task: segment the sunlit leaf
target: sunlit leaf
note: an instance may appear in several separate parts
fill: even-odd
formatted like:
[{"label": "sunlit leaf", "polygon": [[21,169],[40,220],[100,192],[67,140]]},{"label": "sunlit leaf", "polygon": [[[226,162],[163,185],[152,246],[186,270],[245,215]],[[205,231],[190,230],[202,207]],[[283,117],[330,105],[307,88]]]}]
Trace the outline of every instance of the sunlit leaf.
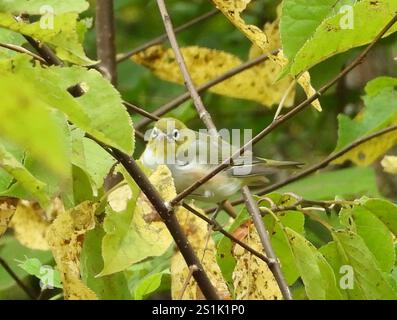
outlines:
[{"label": "sunlit leaf", "polygon": [[[292,63],[291,72],[296,75],[305,70],[335,54],[346,51],[351,48],[364,45],[372,41],[393,17],[397,9],[397,4],[395,0],[374,1],[368,0],[363,0],[355,3],[350,10],[338,13],[328,18],[325,18],[317,28],[315,27],[321,19],[327,15],[327,11],[333,10],[331,1],[320,1],[321,4],[326,4],[321,9],[314,14],[304,6],[292,8],[300,20],[306,22],[305,26],[312,35],[303,33],[308,39],[303,45],[302,36],[299,36],[300,40],[294,44],[290,50],[292,55],[296,51],[296,47],[300,47]],[[393,26],[385,35],[389,35],[397,30],[397,26]],[[297,24],[296,32],[300,32],[302,23]],[[319,9],[321,5],[317,5],[314,9]],[[295,37],[293,32],[289,37]]]},{"label": "sunlit leaf", "polygon": [[79,13],[88,9],[88,2],[84,0],[70,0],[66,2],[55,0],[32,0],[28,1],[24,0],[13,0],[11,1],[2,1],[0,4],[0,12],[7,12],[15,14],[19,14],[23,13],[32,15],[41,14],[48,11],[48,10],[52,9],[55,14],[58,14],[72,12],[77,12]]},{"label": "sunlit leaf", "polygon": [[25,258],[25,260],[19,261],[18,266],[28,273],[28,274],[32,275],[36,277],[40,280],[40,284],[42,289],[46,288],[50,289],[57,288],[62,288],[62,286],[59,271],[54,269],[50,266],[41,264],[43,263],[37,258]]},{"label": "sunlit leaf", "polygon": [[69,61],[73,63],[84,65],[89,65],[95,63],[94,61],[86,57],[78,34],[79,25],[77,13],[65,13],[57,15],[54,15],[48,12],[41,17],[40,21],[30,23],[22,21],[21,19],[17,20],[12,14],[0,12],[0,27],[8,29],[31,37],[47,44],[54,48],[57,55],[60,59]]},{"label": "sunlit leaf", "polygon": [[[107,215],[104,222],[104,229],[106,233],[102,241],[102,253],[104,261],[104,267],[100,274],[101,276],[124,270],[131,265],[149,257],[162,255],[172,243],[172,238],[164,224],[160,219],[157,213],[145,196],[141,195],[138,187],[132,180],[127,184],[115,190],[110,194],[108,199],[109,203],[107,210]],[[151,175],[149,179],[158,190],[160,194],[165,201],[170,201],[176,194],[170,171],[166,166],[161,166]],[[126,177],[127,172],[122,171]]]},{"label": "sunlit leaf", "polygon": [[397,174],[397,156],[386,156],[382,159],[381,164],[385,170],[383,171],[393,174]]}]

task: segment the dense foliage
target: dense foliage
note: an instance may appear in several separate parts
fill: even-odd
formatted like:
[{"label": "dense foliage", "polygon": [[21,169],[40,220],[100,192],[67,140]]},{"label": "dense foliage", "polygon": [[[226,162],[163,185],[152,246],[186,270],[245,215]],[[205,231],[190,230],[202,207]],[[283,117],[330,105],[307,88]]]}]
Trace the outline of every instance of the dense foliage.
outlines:
[{"label": "dense foliage", "polygon": [[[151,171],[138,160],[145,147],[142,137],[151,122],[125,103],[130,102],[149,112],[172,105],[165,114],[179,119],[195,130],[204,126],[184,85],[185,80],[167,38],[139,50],[140,45],[166,32],[155,0],[117,0],[114,4],[115,34],[117,53],[117,80],[112,85],[97,56],[95,1],[0,0],[0,299],[147,299],[152,298],[199,299],[205,296],[193,276],[195,269],[187,266],[168,228],[156,211],[156,204],[141,192],[140,177],[131,173],[112,150],[133,157],[165,202],[171,202],[177,194],[170,170],[165,165]],[[282,0],[190,1],[168,0],[167,6],[174,28],[215,9],[213,14],[177,33],[177,39],[191,77],[218,129],[253,129],[254,136],[269,125],[278,124],[254,146],[255,153],[262,157],[303,162],[306,166],[296,171],[278,171],[270,176],[270,187],[254,197],[282,272],[294,299],[397,299],[396,237],[397,233],[397,157],[395,153],[397,142],[397,22],[397,0]],[[266,253],[250,212],[237,194],[231,200],[236,217],[231,218],[224,209],[217,214],[215,227],[181,205],[174,206],[174,213],[219,297],[225,299],[285,299],[279,279],[260,256]],[[186,200],[198,213],[212,218],[212,204]],[[259,61],[212,85],[207,84],[254,59]],[[233,242],[233,238],[245,243],[251,251]],[[301,110],[289,117],[282,116],[301,106]],[[111,178],[116,173],[124,179],[111,183]],[[59,63],[45,55],[47,49]]]}]

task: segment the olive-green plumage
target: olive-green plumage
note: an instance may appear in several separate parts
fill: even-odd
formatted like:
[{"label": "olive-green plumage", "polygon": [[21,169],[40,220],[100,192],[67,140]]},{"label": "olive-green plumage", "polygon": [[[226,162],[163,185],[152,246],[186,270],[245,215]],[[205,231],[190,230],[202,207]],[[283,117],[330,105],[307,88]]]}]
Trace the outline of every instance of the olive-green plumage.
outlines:
[{"label": "olive-green plumage", "polygon": [[[211,136],[205,133],[194,131],[186,127],[184,123],[176,119],[170,118],[163,118],[158,120],[150,135],[147,146],[141,158],[144,164],[153,169],[162,164],[167,164],[173,176],[177,192],[181,192],[231,156],[238,149],[219,137]],[[270,160],[253,156],[250,151],[246,151],[244,155],[233,161],[233,164],[197,189],[190,197],[207,202],[219,202],[228,198],[239,191],[243,185],[256,186],[254,187],[264,186],[268,181],[265,175],[277,168],[297,168],[302,164],[297,162]]]}]

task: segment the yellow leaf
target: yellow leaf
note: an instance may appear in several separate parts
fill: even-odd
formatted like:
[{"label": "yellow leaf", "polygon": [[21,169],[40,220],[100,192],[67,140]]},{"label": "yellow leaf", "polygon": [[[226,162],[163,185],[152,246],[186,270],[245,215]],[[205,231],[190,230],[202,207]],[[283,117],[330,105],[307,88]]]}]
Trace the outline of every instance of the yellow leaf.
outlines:
[{"label": "yellow leaf", "polygon": [[[167,228],[154,208],[143,193],[142,193],[138,199],[136,209],[133,218],[133,225],[139,232],[144,240],[148,243],[156,247],[156,256],[163,254],[169,247],[172,243],[173,239]],[[164,201],[171,201],[176,195],[176,191],[171,173],[168,167],[164,165],[160,165],[149,177],[150,182],[154,185]]]},{"label": "yellow leaf", "polygon": [[29,248],[39,250],[50,250],[46,239],[46,234],[50,223],[46,220],[46,216],[44,210],[40,208],[38,204],[27,201],[20,201],[17,207],[14,215],[11,221],[11,226],[14,230],[16,239],[23,245]]},{"label": "yellow leaf", "polygon": [[350,160],[357,165],[362,166],[366,166],[370,165],[397,143],[397,132],[393,131],[384,134],[376,138],[370,140],[358,146],[332,162],[334,164],[343,164],[345,161]]},{"label": "yellow leaf", "polygon": [[387,172],[393,174],[397,174],[397,156],[385,156],[381,162],[381,164],[383,167],[385,172]]},{"label": "yellow leaf", "polygon": [[9,224],[10,221],[15,212],[16,208],[15,206],[16,204],[12,201],[8,201],[8,198],[4,199],[0,203],[0,237],[7,231]]},{"label": "yellow leaf", "polygon": [[[253,48],[251,48],[250,57],[254,57],[264,53],[268,54],[274,50],[281,48],[281,40],[279,30],[279,24],[281,12],[281,6],[280,4],[277,10],[277,19],[270,23],[266,23],[263,31],[255,26],[247,26],[241,18],[240,14],[246,7],[251,0],[230,1],[218,0],[212,0],[222,12],[231,20],[234,25],[242,31],[253,44]],[[297,80],[298,83],[302,88],[307,96],[308,97],[312,96],[316,91],[312,86],[309,72],[306,71],[299,76]],[[281,51],[275,56],[271,56],[274,63],[278,65],[277,74],[284,67],[288,65],[288,61]],[[319,100],[315,100],[312,104],[318,111],[322,110]],[[288,106],[292,105],[294,95],[285,101],[284,106],[288,107]],[[288,77],[288,84],[292,81],[293,77]],[[284,89],[281,93],[284,93]]]},{"label": "yellow leaf", "polygon": [[[289,86],[292,78],[286,78],[274,83],[282,68],[270,59],[260,64],[244,71],[210,88],[209,91],[222,95],[240,99],[254,101],[269,107],[279,103],[285,92]],[[198,86],[223,74],[231,69],[240,65],[244,62],[237,57],[223,51],[201,47],[192,46],[183,48],[181,50],[194,83]],[[133,61],[149,68],[155,75],[164,80],[181,84],[185,83],[181,74],[172,49],[168,49],[161,46],[154,46],[132,57]],[[292,106],[294,99],[294,92],[291,92],[285,104],[287,106]]]},{"label": "yellow leaf", "polygon": [[252,0],[235,0],[231,1],[227,0],[213,0],[214,3],[219,10],[239,29],[245,34],[248,39],[249,39],[264,52],[267,52],[268,48],[268,39],[265,33],[256,26],[254,25],[247,25],[241,17],[241,13],[245,10],[247,6]]},{"label": "yellow leaf", "polygon": [[[221,299],[230,299],[230,294],[227,287],[215,258],[216,254],[216,248],[212,237],[208,237],[208,224],[185,209],[181,207],[177,213],[177,217],[185,233],[197,256],[202,262],[203,267],[209,277],[211,282],[217,290]],[[185,261],[180,252],[178,252],[172,257],[171,268],[171,279],[172,299],[180,299],[183,290],[182,300],[191,300],[204,299],[204,297],[192,276],[184,291],[185,284],[189,274],[189,269]],[[195,208],[197,210],[203,213],[201,209]]]},{"label": "yellow leaf", "polygon": [[[266,263],[239,246],[234,246],[234,255],[237,261],[235,268],[232,274],[235,291],[235,298],[238,300],[278,300],[282,299],[282,294],[272,273]],[[257,251],[263,252],[263,247],[253,224],[250,224],[248,228],[248,232],[244,241],[252,248]]]},{"label": "yellow leaf", "polygon": [[93,300],[98,298],[93,291],[84,285],[81,279],[80,270],[80,255],[84,238],[84,234],[89,230],[93,229],[95,225],[94,217],[96,207],[93,203],[85,202],[68,211],[59,213],[57,217],[48,229],[47,236],[48,243],[52,251],[58,268],[60,272],[64,290],[65,299],[76,300]]}]

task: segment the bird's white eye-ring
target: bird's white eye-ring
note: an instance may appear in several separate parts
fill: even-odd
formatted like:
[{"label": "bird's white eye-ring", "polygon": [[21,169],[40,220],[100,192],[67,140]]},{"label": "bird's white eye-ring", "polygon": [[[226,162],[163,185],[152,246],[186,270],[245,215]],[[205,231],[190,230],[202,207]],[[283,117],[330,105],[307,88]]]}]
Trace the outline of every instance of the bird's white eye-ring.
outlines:
[{"label": "bird's white eye-ring", "polygon": [[174,129],[172,133],[173,138],[174,140],[178,140],[180,137],[180,133],[178,129]]},{"label": "bird's white eye-ring", "polygon": [[157,137],[159,133],[159,131],[155,126],[152,130],[151,134],[151,138],[153,139]]}]

